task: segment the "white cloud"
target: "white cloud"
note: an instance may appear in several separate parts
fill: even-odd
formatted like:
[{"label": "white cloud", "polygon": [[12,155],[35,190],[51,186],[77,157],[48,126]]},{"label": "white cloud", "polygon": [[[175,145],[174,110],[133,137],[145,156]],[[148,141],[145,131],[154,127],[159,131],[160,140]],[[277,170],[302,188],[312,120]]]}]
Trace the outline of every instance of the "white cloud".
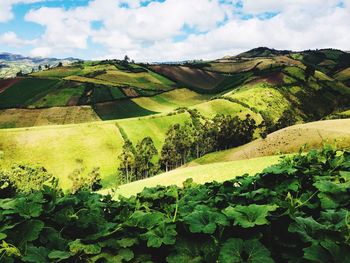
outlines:
[{"label": "white cloud", "polygon": [[14,16],[12,12],[12,7],[13,5],[22,3],[25,4],[39,2],[43,2],[43,0],[1,0],[0,3],[0,22],[6,22],[14,18]]},{"label": "white cloud", "polygon": [[36,40],[25,40],[18,37],[17,34],[11,31],[10,31],[0,35],[0,43],[11,47],[19,47],[27,45],[32,45],[36,43]]},{"label": "white cloud", "polygon": [[[236,6],[237,0],[167,0],[163,2],[152,2],[145,6],[140,5],[147,0],[91,0],[87,6],[69,9],[44,7],[32,10],[26,14],[25,20],[43,25],[46,29],[31,54],[42,56],[69,54],[74,56],[74,51],[89,49],[89,40],[102,47],[100,51],[107,57],[122,57],[125,53],[137,60],[147,61],[178,60],[197,58],[215,58],[260,46],[267,46],[275,48],[299,50],[303,49],[329,47],[347,49],[350,41],[350,0],[243,0],[243,9]],[[272,18],[261,20],[258,15],[267,12],[279,13]],[[99,21],[103,24],[101,28],[93,29],[91,25],[92,21]],[[245,20],[236,13],[254,15],[251,19]],[[175,37],[183,34],[187,35],[182,41],[174,41]],[[184,26],[191,31],[184,33]],[[344,8],[340,7],[342,1]],[[126,3],[130,8],[125,8]]]}]

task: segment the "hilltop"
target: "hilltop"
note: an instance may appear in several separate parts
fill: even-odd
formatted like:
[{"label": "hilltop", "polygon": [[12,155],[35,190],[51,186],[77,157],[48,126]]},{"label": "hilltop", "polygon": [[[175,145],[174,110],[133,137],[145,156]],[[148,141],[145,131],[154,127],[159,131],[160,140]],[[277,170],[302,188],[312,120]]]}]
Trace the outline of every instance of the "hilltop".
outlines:
[{"label": "hilltop", "polygon": [[16,77],[19,73],[26,74],[36,71],[40,70],[42,68],[47,68],[56,67],[60,63],[67,65],[73,62],[79,61],[79,59],[73,58],[58,59],[54,58],[30,57],[17,54],[7,53],[0,53],[0,79],[3,78],[7,79],[8,78],[12,78]]}]

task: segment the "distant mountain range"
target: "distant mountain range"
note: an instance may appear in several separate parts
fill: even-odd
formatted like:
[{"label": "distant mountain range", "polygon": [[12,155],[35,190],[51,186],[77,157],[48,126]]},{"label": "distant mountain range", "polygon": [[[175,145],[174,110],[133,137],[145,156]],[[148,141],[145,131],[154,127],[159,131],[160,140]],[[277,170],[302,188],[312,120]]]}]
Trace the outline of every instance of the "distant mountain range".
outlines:
[{"label": "distant mountain range", "polygon": [[52,67],[56,66],[61,62],[64,66],[74,62],[80,61],[80,59],[72,58],[59,59],[55,58],[30,57],[9,53],[3,52],[5,53],[0,53],[0,78],[12,78],[16,76],[21,71],[25,74],[38,70],[39,66],[44,67]]}]

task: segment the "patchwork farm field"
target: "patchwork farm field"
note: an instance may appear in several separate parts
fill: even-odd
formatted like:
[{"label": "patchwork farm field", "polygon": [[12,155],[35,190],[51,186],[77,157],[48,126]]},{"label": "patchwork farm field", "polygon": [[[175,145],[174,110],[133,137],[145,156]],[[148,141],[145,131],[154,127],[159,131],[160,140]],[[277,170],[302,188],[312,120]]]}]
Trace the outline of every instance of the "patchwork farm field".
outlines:
[{"label": "patchwork farm field", "polygon": [[181,85],[186,87],[193,88],[203,91],[211,91],[215,89],[225,78],[225,76],[215,73],[206,71],[199,69],[182,66],[157,65],[149,67],[154,71],[165,76],[170,79],[177,82]]},{"label": "patchwork farm field", "polygon": [[55,86],[58,82],[58,80],[52,79],[23,78],[12,85],[0,94],[0,109],[9,108],[18,108],[25,107],[31,104],[38,99],[46,95],[49,91],[53,90]]},{"label": "patchwork farm field", "polygon": [[229,115],[234,116],[238,116],[241,118],[245,118],[248,113],[259,125],[263,120],[260,114],[254,112],[248,108],[243,106],[240,104],[223,99],[216,99],[203,103],[202,103],[192,107],[193,109],[197,109],[201,114],[208,118],[213,118],[218,114]]},{"label": "patchwork farm field", "polygon": [[94,109],[96,113],[102,120],[107,121],[105,120],[123,119],[128,118],[145,116],[155,114],[156,112],[151,111],[141,107],[137,104],[131,100],[127,99],[123,100],[120,100],[111,102],[99,103],[94,106]]},{"label": "patchwork farm field", "polygon": [[187,107],[191,106],[205,102],[210,99],[211,95],[200,94],[185,88],[180,88],[182,89],[177,89],[167,92],[155,96],[149,97],[145,97],[133,99],[134,102],[143,108],[147,109],[154,112],[169,112],[174,110],[180,107]]},{"label": "patchwork farm field", "polygon": [[56,125],[72,124],[85,123],[99,121],[100,119],[93,110],[90,106],[72,106],[70,107],[55,107],[44,109],[12,109],[0,110],[0,129],[7,128],[12,128],[31,127],[35,126]]}]

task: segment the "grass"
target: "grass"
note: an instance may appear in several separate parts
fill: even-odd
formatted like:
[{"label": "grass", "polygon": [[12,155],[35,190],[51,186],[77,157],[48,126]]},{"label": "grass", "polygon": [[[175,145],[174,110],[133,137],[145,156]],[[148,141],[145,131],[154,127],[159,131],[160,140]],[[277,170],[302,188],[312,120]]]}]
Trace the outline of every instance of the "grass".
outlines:
[{"label": "grass", "polygon": [[192,107],[192,108],[197,109],[200,113],[206,117],[211,118],[215,117],[218,114],[230,115],[234,116],[238,116],[244,119],[246,115],[249,114],[255,119],[258,124],[262,123],[262,118],[260,114],[255,113],[249,109],[239,104],[223,99],[214,99],[216,100],[209,101]]},{"label": "grass", "polygon": [[347,68],[339,72],[335,75],[335,78],[342,81],[346,81],[350,79],[350,67],[348,68]]},{"label": "grass", "polygon": [[47,107],[51,107],[66,106],[72,97],[76,97],[80,98],[83,94],[85,89],[85,85],[78,85],[78,86],[66,88],[62,88],[55,90],[51,92],[34,103],[33,106],[38,108]]},{"label": "grass", "polygon": [[129,139],[136,145],[139,141],[148,136],[152,138],[155,144],[156,148],[160,151],[165,139],[165,135],[170,126],[177,123],[182,124],[186,121],[191,121],[189,113],[180,113],[182,114],[170,115],[172,116],[162,115],[154,116],[150,117],[121,120],[117,121],[118,126],[122,129]]},{"label": "grass", "polygon": [[281,117],[284,110],[291,108],[290,102],[283,96],[281,92],[274,88],[270,85],[263,82],[260,82],[256,84],[250,84],[243,87],[239,89],[236,89],[224,95],[238,100],[242,102],[259,111],[261,111],[271,118],[273,121],[277,121]]},{"label": "grass", "polygon": [[94,106],[94,108],[98,116],[103,120],[125,119],[126,118],[138,117],[150,115],[154,114],[157,112],[150,111],[141,107],[137,104],[131,100],[127,99],[123,100],[120,100],[111,102],[99,103]]},{"label": "grass", "polygon": [[325,143],[337,144],[339,148],[350,148],[350,119],[345,119],[343,120],[331,120],[307,123],[289,127],[271,134],[265,139],[259,139],[243,146],[228,150],[209,154],[201,158],[194,161],[195,164],[208,164],[218,162],[218,161],[225,162],[250,158],[254,158],[282,153],[286,154],[298,152],[302,147],[306,146],[305,150],[316,148],[322,148]]},{"label": "grass", "polygon": [[24,78],[10,87],[0,94],[0,108],[4,109],[5,108],[11,108],[24,107],[31,104],[34,101],[44,96],[54,89],[56,84],[58,83],[58,80],[48,79]]},{"label": "grass", "polygon": [[103,81],[107,81],[109,83],[113,83],[119,86],[128,86],[140,88],[145,89],[153,89],[168,90],[172,88],[172,86],[169,81],[163,81],[165,78],[155,77],[155,73],[149,74],[148,72],[134,73],[127,72],[115,70],[111,71],[111,70],[105,74],[97,76],[96,78]]},{"label": "grass", "polygon": [[50,125],[54,125],[73,124],[90,122],[99,121],[99,118],[90,106],[73,106],[71,107],[54,107],[46,109],[12,109],[0,110],[0,128],[16,128],[37,126]]},{"label": "grass", "polygon": [[94,123],[90,124],[39,127],[20,129],[0,130],[0,148],[4,153],[3,166],[9,166],[14,162],[27,163],[39,163],[60,179],[60,184],[64,189],[68,189],[72,183],[68,179],[68,175],[75,169],[85,166],[87,171],[91,171],[92,167],[100,167],[104,185],[107,186],[114,180],[114,175],[118,166],[118,161],[117,157],[120,153],[123,141],[118,129],[113,123]]},{"label": "grass", "polygon": [[174,110],[180,107],[187,107],[191,106],[207,101],[211,97],[208,95],[202,95],[188,89],[183,88],[181,89],[177,89],[167,92],[151,97],[145,97],[133,99],[134,102],[140,106],[151,111],[158,112],[169,112]]},{"label": "grass", "polygon": [[[115,192],[116,196],[121,195],[125,197],[129,197],[135,195],[140,192],[146,187],[154,187],[158,185],[166,186],[173,185],[181,186],[184,181],[189,178],[192,178],[194,182],[201,184],[214,181],[223,182],[244,174],[248,174],[253,175],[261,171],[267,167],[277,163],[280,157],[281,156],[268,156],[259,158],[246,160],[236,161],[191,167],[181,168],[154,177],[139,181],[120,186]],[[108,190],[105,190],[100,193],[108,193]]]},{"label": "grass", "polygon": [[82,70],[80,67],[76,67],[66,66],[64,67],[58,67],[51,69],[37,72],[30,74],[30,75],[34,77],[47,78],[64,78],[72,75],[76,75],[82,72]]}]

